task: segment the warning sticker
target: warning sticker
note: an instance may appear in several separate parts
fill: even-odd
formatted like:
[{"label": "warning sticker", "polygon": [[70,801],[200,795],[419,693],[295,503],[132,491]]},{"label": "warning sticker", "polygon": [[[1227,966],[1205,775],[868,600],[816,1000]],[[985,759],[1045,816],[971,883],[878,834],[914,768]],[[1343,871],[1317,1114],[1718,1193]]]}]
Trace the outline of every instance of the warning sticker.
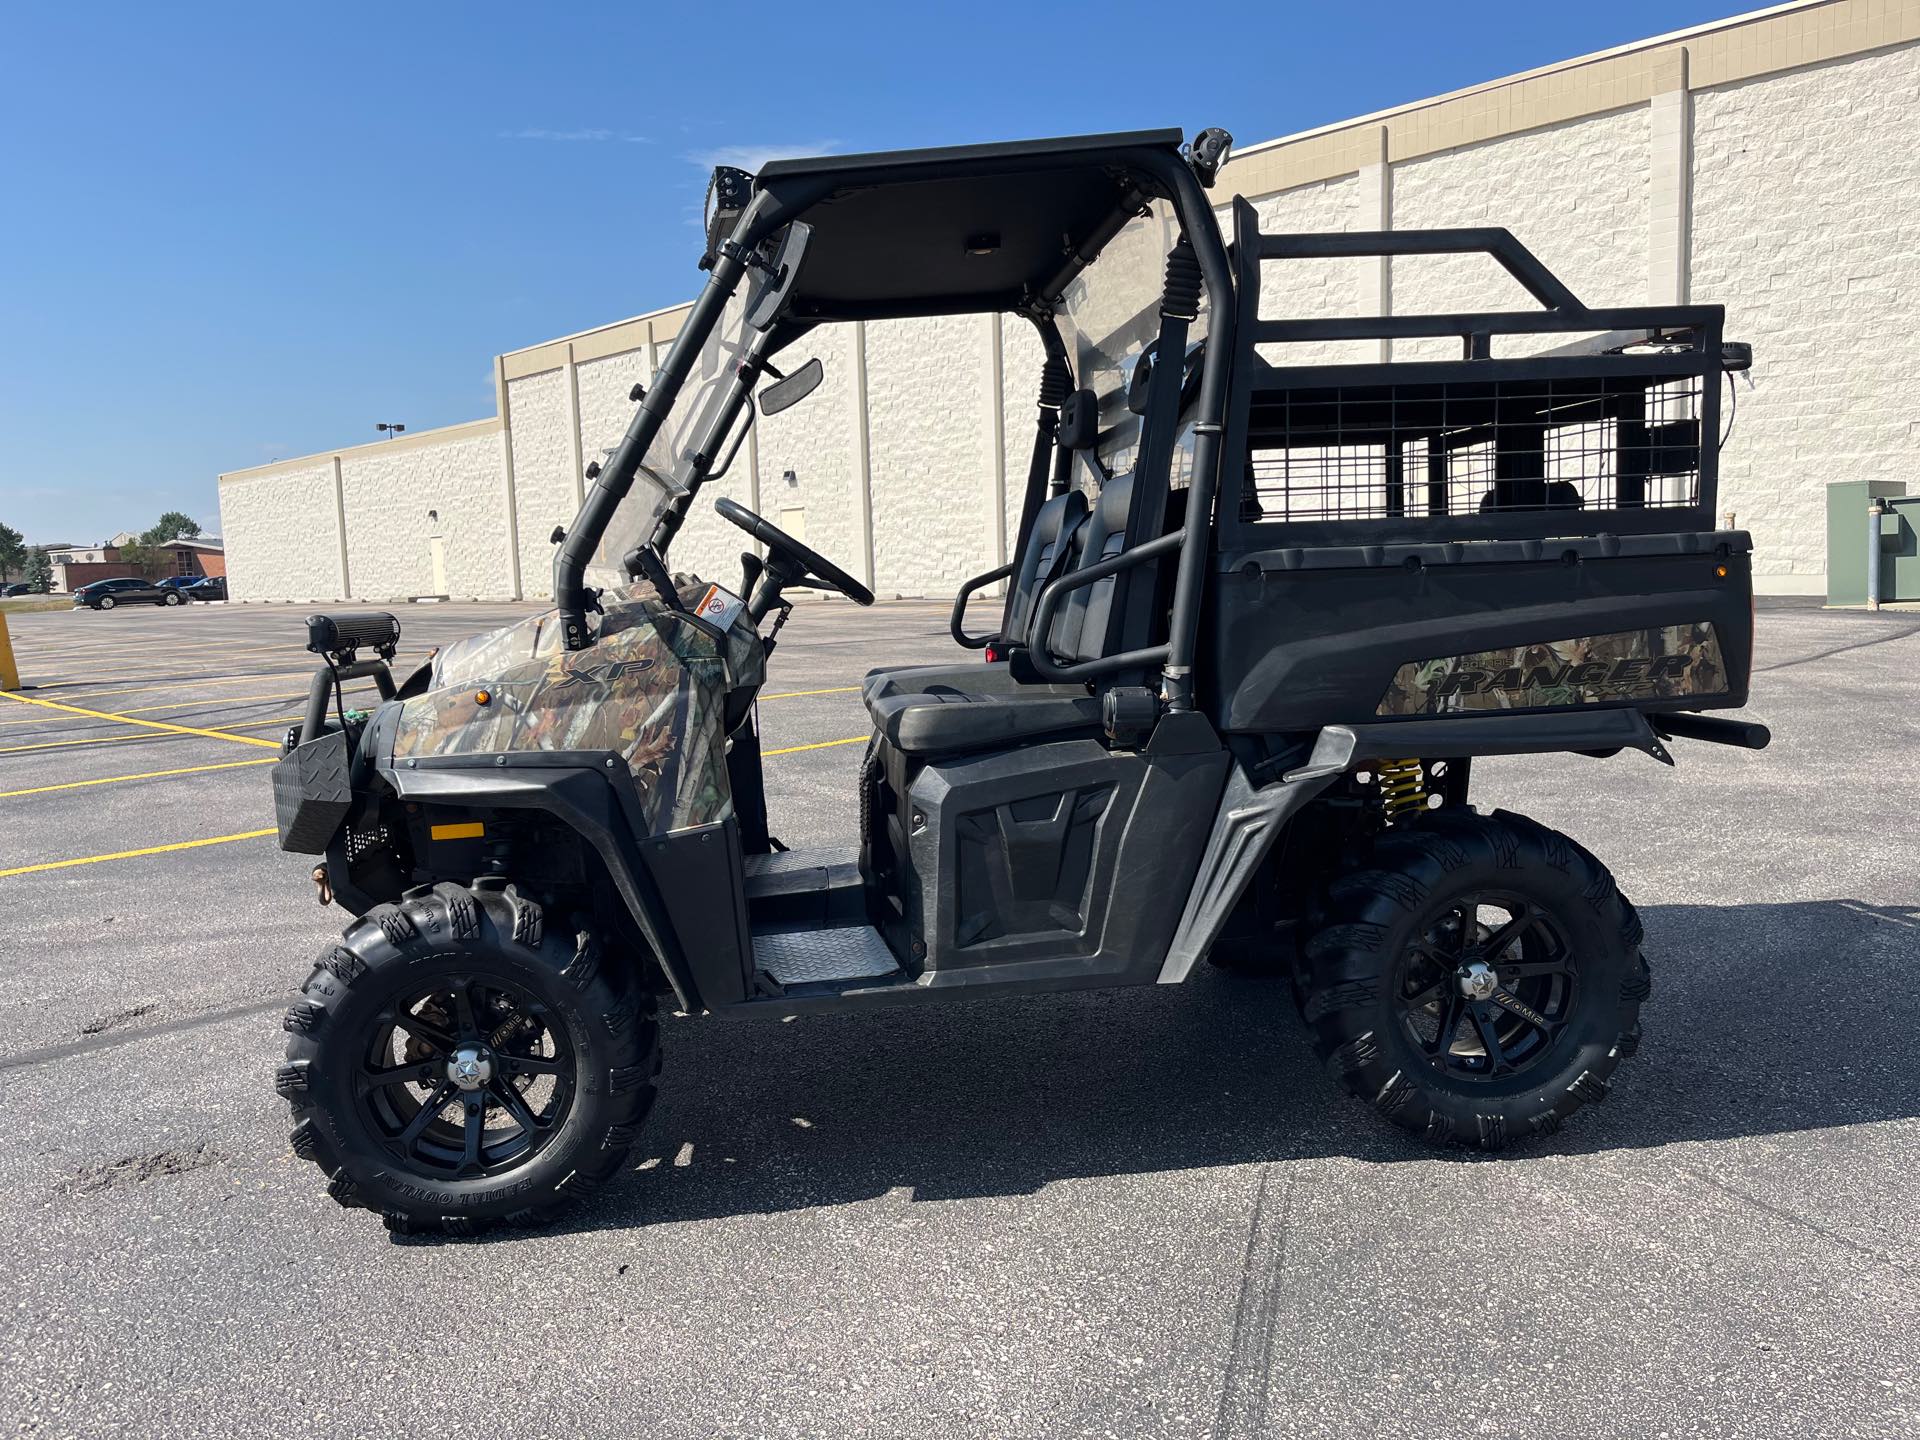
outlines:
[{"label": "warning sticker", "polygon": [[694,607],[694,614],[724,631],[730,628],[734,620],[741,612],[744,602],[737,596],[717,584],[710,584]]}]

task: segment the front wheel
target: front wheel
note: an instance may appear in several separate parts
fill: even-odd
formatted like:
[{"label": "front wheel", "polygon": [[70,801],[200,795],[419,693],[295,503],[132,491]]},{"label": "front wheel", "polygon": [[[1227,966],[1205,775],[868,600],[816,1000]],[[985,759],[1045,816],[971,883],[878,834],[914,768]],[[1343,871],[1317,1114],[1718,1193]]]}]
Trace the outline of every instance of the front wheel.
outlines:
[{"label": "front wheel", "polygon": [[1651,987],[1638,917],[1601,862],[1569,838],[1516,814],[1442,810],[1383,833],[1359,866],[1335,878],[1329,889],[1326,922],[1309,943],[1305,1015],[1318,1053],[1341,1084],[1397,1124],[1437,1143],[1459,1141],[1495,1150],[1514,1140],[1553,1133],[1581,1105],[1606,1098],[1616,1065],[1639,1047],[1639,1010]]},{"label": "front wheel", "polygon": [[526,1223],[598,1187],[618,1170],[653,1102],[660,1053],[652,996],[629,969],[604,960],[592,934],[549,922],[541,906],[509,887],[474,889],[444,883],[368,913],[322,956],[284,1020],[290,1041],[275,1086],[293,1107],[293,1153],[318,1165],[336,1202],[380,1211],[394,1230],[469,1233],[495,1221]]},{"label": "front wheel", "polygon": [[177,590],[170,590],[165,593],[162,603],[168,606],[177,606],[182,603],[181,596]]}]

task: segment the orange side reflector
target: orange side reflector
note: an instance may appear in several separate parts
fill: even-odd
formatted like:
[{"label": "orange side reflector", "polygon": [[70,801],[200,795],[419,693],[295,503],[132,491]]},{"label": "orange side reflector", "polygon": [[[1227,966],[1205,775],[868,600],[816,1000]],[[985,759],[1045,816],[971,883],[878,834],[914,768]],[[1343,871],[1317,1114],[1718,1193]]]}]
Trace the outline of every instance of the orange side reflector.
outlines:
[{"label": "orange side reflector", "polygon": [[457,840],[483,837],[485,832],[483,822],[459,822],[457,823],[435,824],[430,827],[430,835],[433,840]]}]

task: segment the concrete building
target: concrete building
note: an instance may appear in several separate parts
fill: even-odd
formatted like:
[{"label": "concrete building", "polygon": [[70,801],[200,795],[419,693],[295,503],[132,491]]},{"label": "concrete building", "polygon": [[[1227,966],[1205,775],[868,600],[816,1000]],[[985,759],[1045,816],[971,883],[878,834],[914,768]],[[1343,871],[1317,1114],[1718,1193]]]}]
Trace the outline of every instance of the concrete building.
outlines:
[{"label": "concrete building", "polygon": [[[1728,307],[1728,337],[1753,343],[1755,366],[1737,385],[1737,420],[1721,459],[1720,508],[1756,538],[1756,587],[1764,593],[1820,594],[1824,587],[1824,486],[1835,479],[1920,479],[1920,426],[1907,388],[1920,359],[1920,0],[1802,0],[1240,149],[1223,173],[1220,192],[1247,196],[1269,230],[1346,230],[1487,225],[1507,226],[1591,305],[1712,301]],[[679,306],[496,356],[494,417],[219,477],[233,596],[253,600],[380,600],[431,595],[534,598],[550,594],[551,529],[570,522],[583,494],[583,467],[617,442],[631,412],[630,387],[649,378],[687,312]],[[759,425],[718,493],[729,493],[838,561],[881,594],[942,594],[1006,558],[1041,356],[1025,325],[973,316],[827,327],[811,337],[828,379],[808,401]],[[1261,312],[1272,317],[1525,307],[1525,294],[1484,256],[1269,264]],[[677,566],[728,575],[745,538],[702,506],[674,547]],[[1394,353],[1420,359],[1419,341]]]}]

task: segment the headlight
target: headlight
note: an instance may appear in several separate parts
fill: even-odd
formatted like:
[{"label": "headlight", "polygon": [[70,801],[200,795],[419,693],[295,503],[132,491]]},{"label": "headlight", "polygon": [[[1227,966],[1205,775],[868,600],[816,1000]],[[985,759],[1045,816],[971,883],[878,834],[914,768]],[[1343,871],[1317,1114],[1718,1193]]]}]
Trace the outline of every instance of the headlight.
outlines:
[{"label": "headlight", "polygon": [[749,172],[728,166],[716,166],[711,177],[706,197],[703,223],[707,242],[701,268],[710,268],[719,255],[719,247],[728,237],[751,195],[753,177]]}]

